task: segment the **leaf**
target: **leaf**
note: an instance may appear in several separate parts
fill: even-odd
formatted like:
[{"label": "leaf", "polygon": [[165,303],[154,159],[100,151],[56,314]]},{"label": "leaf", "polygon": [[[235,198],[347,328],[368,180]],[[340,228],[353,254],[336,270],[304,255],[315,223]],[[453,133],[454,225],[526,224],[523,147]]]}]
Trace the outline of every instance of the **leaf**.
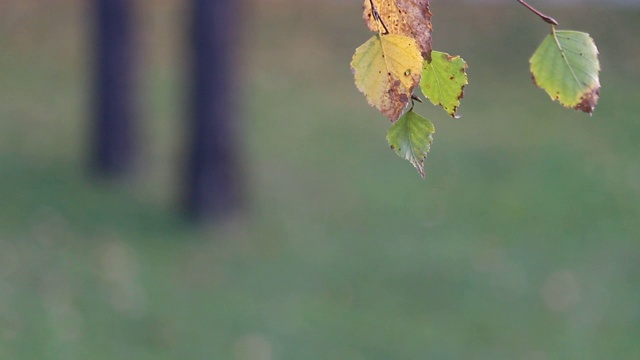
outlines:
[{"label": "leaf", "polygon": [[[415,39],[422,54],[425,59],[429,59],[431,51],[431,40],[432,25],[430,21],[431,15],[429,8],[429,4],[430,0],[365,0],[363,17],[369,29],[384,34],[384,27],[392,34],[404,35]],[[372,11],[371,4],[372,2],[380,17],[384,26],[377,21]]]},{"label": "leaf", "polygon": [[421,89],[424,95],[436,106],[441,105],[449,115],[453,117],[458,117],[456,113],[457,109],[460,104],[460,100],[463,96],[464,87],[468,82],[466,71],[467,65],[465,61],[458,56],[453,57],[446,53],[433,51],[431,61],[425,61],[420,84]]},{"label": "leaf", "polygon": [[433,124],[427,119],[410,110],[401,117],[396,123],[392,125],[388,132],[387,137],[388,142],[391,148],[394,149],[399,156],[411,162],[413,166],[417,169],[423,178],[425,177],[424,166],[424,160],[429,152],[432,141],[432,135],[435,131]]},{"label": "leaf", "polygon": [[564,106],[573,108],[591,114],[596,106],[599,98],[600,85],[599,80],[599,72],[600,68],[597,48],[592,38],[586,33],[574,31],[562,31],[553,29],[551,34],[547,36],[530,59],[532,77],[537,86],[543,88],[552,99],[557,100]]},{"label": "leaf", "polygon": [[411,38],[399,35],[384,35],[376,34],[361,46],[357,48],[352,60],[351,66],[357,88],[364,93],[369,104],[377,108],[393,122],[399,118],[410,99],[413,89],[419,81],[423,60],[415,41]]}]

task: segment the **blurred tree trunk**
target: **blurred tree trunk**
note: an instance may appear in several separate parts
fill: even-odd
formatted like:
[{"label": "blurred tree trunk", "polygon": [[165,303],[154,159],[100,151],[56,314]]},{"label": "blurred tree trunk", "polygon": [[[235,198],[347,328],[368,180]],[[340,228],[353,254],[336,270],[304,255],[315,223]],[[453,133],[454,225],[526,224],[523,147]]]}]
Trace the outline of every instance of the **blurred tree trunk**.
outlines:
[{"label": "blurred tree trunk", "polygon": [[236,102],[238,97],[236,86],[238,82],[235,65],[238,61],[237,55],[241,1],[237,0],[192,0],[192,24],[191,35],[193,51],[192,57],[191,130],[187,168],[186,211],[190,217],[199,221],[207,220],[216,221],[239,209],[243,190],[239,160],[238,141],[235,130],[239,124]]},{"label": "blurred tree trunk", "polygon": [[124,175],[132,169],[134,158],[134,118],[135,114],[134,83],[134,55],[135,51],[133,37],[133,0],[94,0],[95,27],[94,100],[95,111],[91,147],[91,167],[99,175],[109,177]]}]

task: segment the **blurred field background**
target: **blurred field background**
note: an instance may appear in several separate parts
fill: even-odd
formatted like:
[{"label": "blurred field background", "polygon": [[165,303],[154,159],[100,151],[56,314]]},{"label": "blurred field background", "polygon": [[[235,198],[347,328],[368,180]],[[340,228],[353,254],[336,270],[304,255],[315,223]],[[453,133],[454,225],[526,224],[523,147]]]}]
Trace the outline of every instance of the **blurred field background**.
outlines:
[{"label": "blurred field background", "polygon": [[423,105],[417,110],[435,123],[437,132],[427,163],[426,181],[387,147],[385,135],[390,123],[369,106],[354,86],[348,63],[355,48],[369,38],[358,2],[257,2],[247,5],[242,64],[244,76],[242,148],[250,187],[248,212],[223,226],[194,230],[173,208],[179,191],[184,128],[185,1],[139,1],[143,151],[140,170],[128,184],[92,183],[85,170],[90,88],[88,3],[78,0],[0,1],[0,318],[0,359],[227,359],[242,360],[299,359],[527,359],[640,359],[640,129],[639,10],[594,6],[543,7],[565,28],[588,31],[600,46],[602,97],[593,117],[561,108],[530,83],[528,59],[549,28],[519,5],[476,5],[433,1],[434,49],[462,55],[469,64],[469,81],[459,120],[447,118],[442,110]]}]

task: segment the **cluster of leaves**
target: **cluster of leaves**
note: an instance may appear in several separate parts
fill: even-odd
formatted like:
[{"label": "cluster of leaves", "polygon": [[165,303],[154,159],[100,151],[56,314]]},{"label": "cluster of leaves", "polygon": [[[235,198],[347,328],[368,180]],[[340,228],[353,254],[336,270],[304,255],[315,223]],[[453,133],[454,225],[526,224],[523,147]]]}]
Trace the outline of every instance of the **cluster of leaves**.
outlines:
[{"label": "cluster of leaves", "polygon": [[[368,28],[377,33],[357,49],[351,62],[351,67],[357,88],[364,94],[368,102],[389,118],[393,124],[386,135],[389,145],[400,156],[410,161],[424,178],[424,161],[430,149],[435,128],[431,122],[414,111],[415,101],[423,102],[413,91],[418,86],[423,95],[435,105],[440,106],[452,117],[457,118],[457,111],[468,81],[466,72],[467,64],[459,57],[432,50],[432,30],[429,0],[365,0],[363,17]],[[553,26],[550,33],[531,58],[531,70],[534,82],[562,105],[591,113],[597,104],[600,86],[598,78],[599,66],[596,46],[588,34],[572,31],[555,31],[556,21],[538,12],[523,1],[518,0]]]},{"label": "cluster of leaves", "polygon": [[[457,117],[456,112],[463,94],[464,87],[467,83],[466,64],[460,57],[453,57],[445,53],[432,51],[432,28],[430,20],[429,0],[366,0],[364,4],[364,19],[369,29],[377,33],[356,50],[351,63],[356,85],[360,91],[364,93],[370,105],[374,106],[394,123],[388,132],[387,139],[391,147],[402,157],[410,161],[424,178],[424,160],[429,151],[435,129],[431,122],[413,111],[414,100],[421,101],[414,93],[414,88],[419,86],[423,94],[435,105],[440,105],[452,116]],[[409,110],[405,112],[408,103],[412,105]]]}]

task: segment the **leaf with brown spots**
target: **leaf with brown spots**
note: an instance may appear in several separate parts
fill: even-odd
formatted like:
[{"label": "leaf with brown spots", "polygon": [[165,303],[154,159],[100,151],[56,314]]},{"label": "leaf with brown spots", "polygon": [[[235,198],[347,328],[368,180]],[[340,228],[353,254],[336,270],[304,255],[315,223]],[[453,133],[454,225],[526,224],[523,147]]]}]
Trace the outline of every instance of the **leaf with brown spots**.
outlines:
[{"label": "leaf with brown spots", "polygon": [[351,66],[357,88],[364,93],[369,104],[375,107],[393,122],[399,118],[410,99],[414,88],[419,82],[423,61],[419,48],[413,39],[405,36],[391,34],[387,35],[376,34],[361,46],[357,48],[352,60]]},{"label": "leaf with brown spots", "polygon": [[450,116],[457,118],[457,110],[464,93],[464,88],[468,83],[466,71],[467,65],[465,61],[458,56],[451,56],[444,52],[432,51],[432,61],[425,61],[420,86],[423,93],[434,105],[443,107]]},{"label": "leaf with brown spots", "polygon": [[588,34],[581,32],[556,30],[552,26],[552,33],[548,35],[532,56],[530,60],[532,77],[535,84],[546,91],[551,98],[560,102],[563,106],[573,108],[591,114],[598,103],[600,87],[599,76],[600,67],[598,57],[598,51],[593,40]]},{"label": "leaf with brown spots", "polygon": [[[430,0],[365,0],[363,17],[369,29],[384,34],[388,33],[401,35],[414,38],[422,54],[425,59],[430,59],[432,46],[431,31],[432,33],[431,14],[429,8],[429,4]],[[375,12],[380,15],[378,20]],[[373,3],[374,9],[371,8]]]}]

